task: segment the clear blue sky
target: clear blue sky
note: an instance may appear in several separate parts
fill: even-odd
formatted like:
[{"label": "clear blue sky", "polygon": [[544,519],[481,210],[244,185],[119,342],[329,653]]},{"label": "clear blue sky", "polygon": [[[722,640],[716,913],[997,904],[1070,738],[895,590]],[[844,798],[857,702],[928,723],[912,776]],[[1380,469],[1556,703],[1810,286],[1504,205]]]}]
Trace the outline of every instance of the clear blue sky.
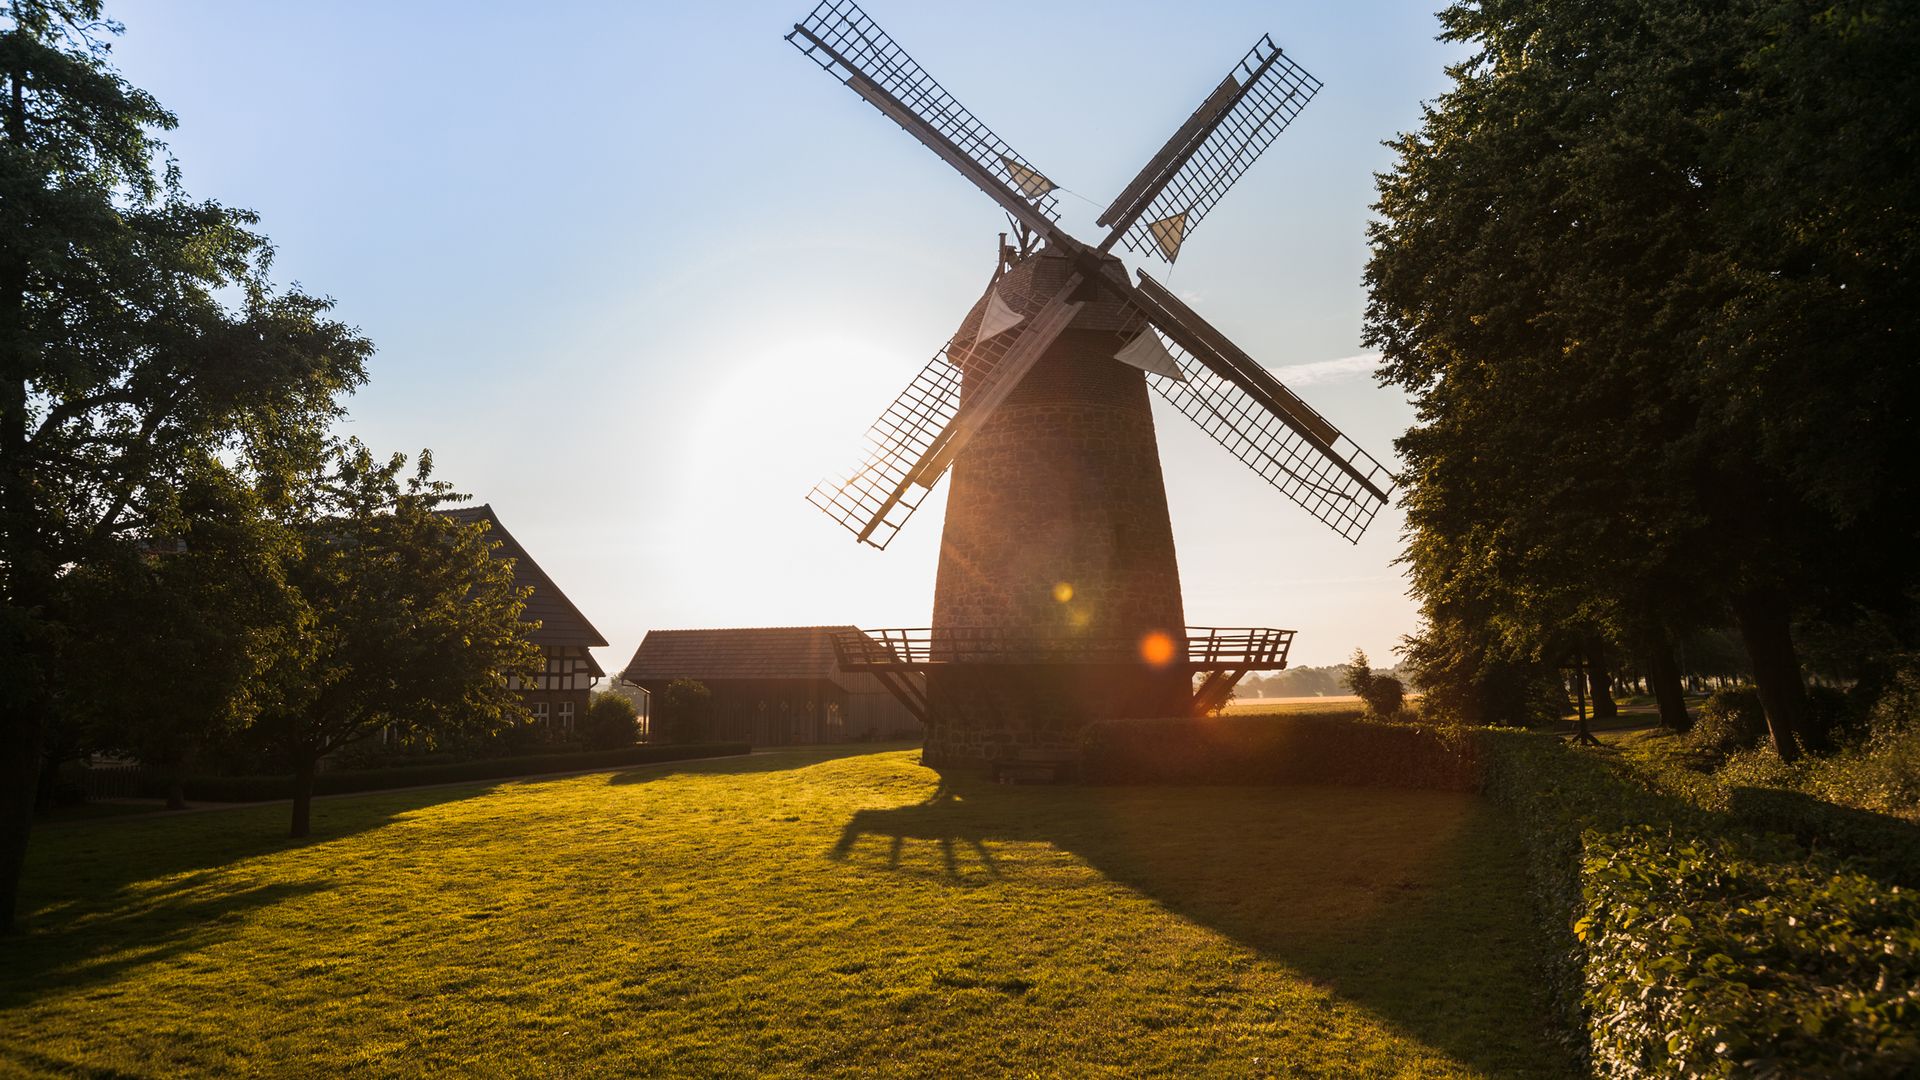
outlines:
[{"label": "clear blue sky", "polygon": [[[981,193],[780,40],[810,0],[709,4],[262,3],[237,0],[110,0],[109,12],[128,25],[114,52],[122,71],[181,117],[170,141],[193,194],[256,209],[279,251],[275,276],[328,295],[380,348],[345,431],[381,450],[433,448],[441,475],[488,503],[611,641],[601,661],[617,671],[647,628],[818,623],[921,627],[929,620],[944,486],[884,554],[862,546],[802,499],[814,481],[847,465],[862,430],[941,343],[986,283],[1003,217]],[[1434,0],[1330,4],[984,3],[955,6],[872,0],[865,8],[978,116],[1065,188],[1065,224],[1085,237],[1097,212],[1263,31],[1327,86],[1194,235],[1170,284],[1383,461],[1412,413],[1397,392],[1375,388],[1358,355],[1371,176],[1391,160],[1380,141],[1415,125],[1459,51],[1435,43]],[[1382,658],[1415,621],[1398,568],[1400,516],[1390,509],[1356,547],[1319,525],[1156,399],[1168,488],[1190,622],[1298,628],[1295,663],[1335,663],[1357,645]]]}]

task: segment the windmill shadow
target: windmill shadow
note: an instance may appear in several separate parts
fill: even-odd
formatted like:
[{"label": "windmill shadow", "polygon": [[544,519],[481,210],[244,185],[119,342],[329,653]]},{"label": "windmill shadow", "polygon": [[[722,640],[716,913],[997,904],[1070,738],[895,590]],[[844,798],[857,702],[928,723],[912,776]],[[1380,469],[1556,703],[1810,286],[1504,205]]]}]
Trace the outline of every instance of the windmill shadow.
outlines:
[{"label": "windmill shadow", "polygon": [[[931,796],[921,803],[899,808],[859,810],[847,824],[829,855],[834,860],[882,865],[887,869],[963,883],[981,878],[1000,880],[1004,873],[986,841],[995,833],[990,818],[976,813],[969,801],[976,794],[969,789],[964,794],[944,778]],[[910,842],[925,842],[934,845],[938,853],[938,868],[925,867],[905,857]],[[968,858],[978,869],[963,864]]]},{"label": "windmill shadow", "polygon": [[[1417,1041],[1490,1075],[1559,1075],[1569,1068],[1545,1031],[1513,1017],[1547,1014],[1533,992],[1539,945],[1524,917],[1516,925],[1482,909],[1489,888],[1526,889],[1512,836],[1492,806],[1454,793],[1340,788],[1187,788],[1009,787],[970,777],[947,776],[929,799],[909,806],[858,811],[846,824],[828,857],[856,866],[937,881],[956,888],[1020,885],[1033,866],[1031,844],[1068,852],[1098,873],[1180,918],[1212,930],[1353,1003]],[[1472,972],[1510,972],[1500,988],[1474,984]],[[1490,866],[1511,870],[1513,880],[1489,881]]]}]

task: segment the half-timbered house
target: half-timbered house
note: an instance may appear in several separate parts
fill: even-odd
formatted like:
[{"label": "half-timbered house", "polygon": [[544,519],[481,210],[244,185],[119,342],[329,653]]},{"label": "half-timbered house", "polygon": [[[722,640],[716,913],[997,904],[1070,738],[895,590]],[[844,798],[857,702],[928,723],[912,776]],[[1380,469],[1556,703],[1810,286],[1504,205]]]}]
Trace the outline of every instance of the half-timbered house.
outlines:
[{"label": "half-timbered house", "polygon": [[545,655],[544,671],[526,685],[516,678],[511,685],[521,693],[535,724],[545,727],[558,739],[570,735],[587,711],[592,690],[604,673],[589,649],[608,645],[606,640],[501,523],[489,504],[443,511],[450,517],[463,522],[486,521],[491,525],[490,537],[498,542],[493,557],[514,560],[514,587],[532,589],[521,618],[540,624],[529,636]]}]

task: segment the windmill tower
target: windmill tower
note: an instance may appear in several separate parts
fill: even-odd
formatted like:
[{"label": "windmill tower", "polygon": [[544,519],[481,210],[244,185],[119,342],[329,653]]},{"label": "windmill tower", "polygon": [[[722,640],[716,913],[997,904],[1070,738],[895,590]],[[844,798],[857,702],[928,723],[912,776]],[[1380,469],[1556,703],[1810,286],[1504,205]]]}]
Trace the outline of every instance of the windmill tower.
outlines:
[{"label": "windmill tower", "polygon": [[949,340],[869,430],[870,454],[851,475],[817,486],[808,498],[866,543],[883,549],[949,468],[952,474],[931,629],[869,630],[836,639],[843,667],[874,672],[928,724],[927,763],[1001,762],[1070,750],[1085,722],[1106,717],[1173,715],[1218,704],[1247,671],[1284,668],[1292,631],[1186,627],[1148,386],[1283,493],[1353,543],[1387,500],[1392,478],[1384,468],[1143,270],[1131,282],[1114,246],[1173,262],[1206,214],[1321,87],[1264,35],[1097,219],[1109,232],[1097,246],[1081,243],[1059,226],[1054,183],[968,112],[850,0],[825,0],[787,36],[790,42],[954,167],[1002,207],[1020,243],[1003,247],[992,280]]}]

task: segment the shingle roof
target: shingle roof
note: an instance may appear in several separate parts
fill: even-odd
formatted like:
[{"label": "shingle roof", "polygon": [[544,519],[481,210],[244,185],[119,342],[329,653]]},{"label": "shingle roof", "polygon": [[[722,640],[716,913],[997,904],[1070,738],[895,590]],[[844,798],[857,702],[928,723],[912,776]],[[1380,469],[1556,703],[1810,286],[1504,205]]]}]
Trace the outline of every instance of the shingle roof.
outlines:
[{"label": "shingle roof", "polygon": [[851,625],[794,627],[652,630],[646,635],[621,677],[631,682],[686,678],[699,680],[722,679],[838,679],[839,672],[830,634],[855,629]]},{"label": "shingle roof", "polygon": [[462,523],[485,521],[491,524],[490,537],[499,542],[494,552],[496,558],[514,559],[514,584],[516,588],[532,587],[532,592],[522,616],[526,621],[538,620],[542,625],[529,636],[539,646],[580,646],[603,647],[609,644],[503,525],[487,503],[474,507],[451,508],[440,512]]}]

